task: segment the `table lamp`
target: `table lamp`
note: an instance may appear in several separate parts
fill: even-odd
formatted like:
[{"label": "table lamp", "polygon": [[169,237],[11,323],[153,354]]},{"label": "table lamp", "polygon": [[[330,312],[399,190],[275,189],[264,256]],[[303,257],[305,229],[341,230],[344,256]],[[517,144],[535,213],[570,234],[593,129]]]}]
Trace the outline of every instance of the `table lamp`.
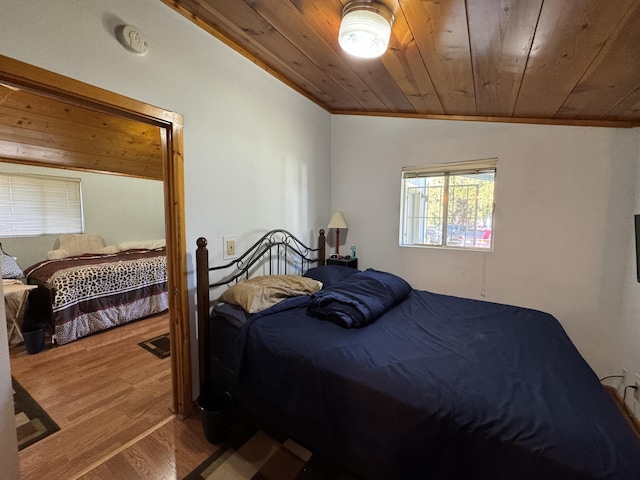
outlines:
[{"label": "table lamp", "polygon": [[332,215],[328,225],[328,229],[336,229],[336,254],[340,258],[339,251],[339,237],[340,229],[347,229],[348,227],[346,220],[342,212],[336,211]]}]

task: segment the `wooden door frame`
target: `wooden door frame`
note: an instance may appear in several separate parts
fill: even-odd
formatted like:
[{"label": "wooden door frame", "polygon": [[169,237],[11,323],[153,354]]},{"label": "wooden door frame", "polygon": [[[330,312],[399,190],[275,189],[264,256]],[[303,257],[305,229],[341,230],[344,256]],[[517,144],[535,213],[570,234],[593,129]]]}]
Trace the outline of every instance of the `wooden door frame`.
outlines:
[{"label": "wooden door frame", "polygon": [[[169,297],[172,382],[173,388],[173,412],[182,417],[188,415],[193,409],[191,371],[191,359],[185,227],[184,192],[183,117],[177,113],[161,109],[85,83],[0,55],[0,82],[38,94],[113,115],[123,117],[159,127],[161,131],[165,224],[167,251],[167,278]],[[25,159],[21,163],[51,167],[51,162],[40,162],[36,159]],[[110,169],[109,173],[121,173]],[[100,170],[93,165],[92,171]]]}]

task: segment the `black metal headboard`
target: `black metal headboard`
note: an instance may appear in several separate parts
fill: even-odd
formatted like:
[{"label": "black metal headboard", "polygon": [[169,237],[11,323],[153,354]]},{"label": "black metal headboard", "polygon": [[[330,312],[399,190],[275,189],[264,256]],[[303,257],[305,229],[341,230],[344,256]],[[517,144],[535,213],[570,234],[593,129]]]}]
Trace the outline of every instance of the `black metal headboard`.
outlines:
[{"label": "black metal headboard", "polygon": [[[209,288],[225,285],[251,276],[255,267],[266,267],[263,274],[271,275],[291,273],[291,269],[299,270],[295,273],[302,273],[310,268],[312,263],[324,264],[324,230],[320,230],[319,248],[312,248],[306,245],[296,237],[286,230],[276,229],[267,233],[255,243],[245,252],[237,258],[226,264],[208,268],[209,272],[218,271],[222,274],[228,270],[226,277],[219,281],[209,284]],[[201,241],[207,242],[202,236],[198,241],[199,250]]]},{"label": "black metal headboard", "polygon": [[[263,274],[286,274],[292,269],[298,270],[301,275],[315,263],[319,266],[325,265],[325,231],[320,229],[317,248],[311,248],[289,232],[282,229],[276,229],[268,232],[236,259],[224,265],[210,267],[207,245],[208,241],[203,237],[198,238],[196,254],[198,331],[199,333],[200,382],[202,386],[208,378],[206,355],[206,350],[209,344],[210,289],[248,278],[260,267],[267,269]],[[212,283],[209,276],[212,271],[217,271],[223,274],[227,271],[223,279]]]}]

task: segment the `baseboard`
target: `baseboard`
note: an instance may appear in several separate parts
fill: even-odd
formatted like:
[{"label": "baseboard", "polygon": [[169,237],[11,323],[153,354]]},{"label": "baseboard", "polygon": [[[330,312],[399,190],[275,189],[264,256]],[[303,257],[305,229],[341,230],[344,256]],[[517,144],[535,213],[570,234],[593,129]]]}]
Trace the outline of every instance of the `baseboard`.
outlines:
[{"label": "baseboard", "polygon": [[623,415],[627,420],[634,431],[638,439],[640,440],[640,422],[636,416],[632,413],[628,406],[623,400],[620,395],[617,389],[608,385],[603,386],[607,392],[611,395],[620,411],[624,414]]}]

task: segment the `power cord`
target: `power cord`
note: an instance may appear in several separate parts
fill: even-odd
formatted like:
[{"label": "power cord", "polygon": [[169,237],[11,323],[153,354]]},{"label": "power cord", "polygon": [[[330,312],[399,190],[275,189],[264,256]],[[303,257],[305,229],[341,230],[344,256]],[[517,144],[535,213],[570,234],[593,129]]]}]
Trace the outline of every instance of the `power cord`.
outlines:
[{"label": "power cord", "polygon": [[[639,388],[635,385],[628,385],[624,388],[623,395],[623,402],[627,403],[626,402],[626,398],[627,390],[630,389],[636,390]],[[613,378],[625,378],[625,375],[610,375],[601,378],[599,379],[601,383],[602,382],[608,379]]]}]

